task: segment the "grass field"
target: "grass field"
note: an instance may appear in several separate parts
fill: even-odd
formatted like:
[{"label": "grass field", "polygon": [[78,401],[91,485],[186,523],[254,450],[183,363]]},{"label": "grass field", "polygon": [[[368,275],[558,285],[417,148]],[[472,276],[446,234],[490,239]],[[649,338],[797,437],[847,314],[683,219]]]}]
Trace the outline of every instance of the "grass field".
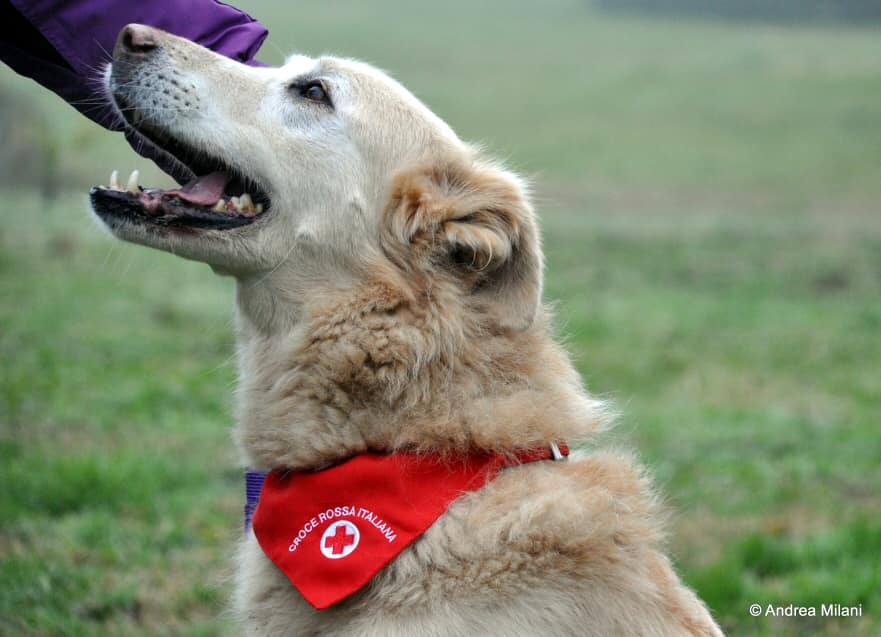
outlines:
[{"label": "grass field", "polygon": [[[671,547],[681,571],[732,635],[881,635],[881,107],[881,37],[876,29],[682,23],[603,17],[577,2],[434,3],[433,7],[394,3],[296,2],[291,10],[266,0],[240,3],[273,29],[262,59],[276,64],[287,50],[330,51],[365,58],[393,72],[461,133],[534,178],[548,256],[547,299],[555,303],[558,323],[591,389],[613,399],[622,415],[608,443],[635,448],[653,471],[671,506]],[[242,479],[229,436],[233,376],[232,284],[200,265],[111,241],[86,213],[85,190],[116,168],[140,167],[150,183],[162,179],[115,136],[100,131],[6,69],[0,69],[0,93],[28,106],[32,120],[49,131],[64,183],[77,187],[48,202],[32,187],[3,186],[0,261],[0,635],[231,635],[224,609],[234,548],[240,529]],[[863,605],[862,618],[749,618],[750,603]]]}]

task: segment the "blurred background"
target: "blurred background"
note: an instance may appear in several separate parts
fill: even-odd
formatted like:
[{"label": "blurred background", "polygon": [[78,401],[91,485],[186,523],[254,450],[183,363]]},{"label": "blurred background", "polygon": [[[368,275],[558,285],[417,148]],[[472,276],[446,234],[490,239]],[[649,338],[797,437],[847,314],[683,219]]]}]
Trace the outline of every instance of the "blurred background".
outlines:
[{"label": "blurred background", "polygon": [[[258,58],[276,65],[292,50],[357,56],[388,70],[464,136],[533,180],[547,254],[547,300],[555,305],[559,328],[592,391],[613,399],[623,415],[609,442],[638,450],[672,507],[670,545],[679,569],[732,635],[881,635],[881,4],[864,0],[573,0],[410,3],[300,0],[292,2],[235,2],[269,27],[271,35]],[[169,181],[114,134],[99,129],[48,92],[0,67],[0,635],[228,635],[231,556],[241,529],[242,477],[229,435],[233,384],[232,281],[214,276],[207,267],[112,240],[89,217],[86,194],[90,184],[106,183],[111,169],[141,169],[141,184],[164,185]],[[750,603],[863,605],[862,618],[749,618]]]}]

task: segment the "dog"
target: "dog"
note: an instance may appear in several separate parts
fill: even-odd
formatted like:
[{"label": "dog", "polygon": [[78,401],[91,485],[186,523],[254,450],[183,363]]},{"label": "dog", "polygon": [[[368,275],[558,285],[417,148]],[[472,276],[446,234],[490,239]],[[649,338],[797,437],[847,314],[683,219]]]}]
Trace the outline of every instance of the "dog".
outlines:
[{"label": "dog", "polygon": [[[114,172],[109,186],[91,189],[94,214],[120,239],[206,263],[218,273],[235,277],[239,374],[236,440],[247,465],[272,474],[272,491],[265,484],[254,527],[241,545],[233,607],[246,635],[398,635],[402,636],[519,635],[722,635],[703,602],[681,582],[666,555],[657,494],[640,466],[626,454],[589,447],[609,419],[603,402],[587,394],[565,350],[554,340],[542,296],[542,254],[536,219],[523,181],[458,138],[449,126],[388,75],[358,60],[293,56],[280,68],[247,67],[171,34],[134,23],[122,29],[104,80],[113,103],[130,127],[193,177],[176,191],[140,187],[136,173],[124,185]],[[399,529],[373,515],[337,506],[281,533],[283,547],[257,537],[261,528],[286,524],[284,507],[313,497],[306,489],[259,517],[264,500],[283,497],[285,479],[316,480],[361,461],[388,468],[387,459],[431,463],[438,481],[414,486],[427,502],[442,490],[451,494],[403,547],[323,608],[311,600],[311,589],[357,540],[394,543]],[[323,530],[325,542],[343,537],[323,562],[315,551],[315,570],[298,584],[284,561]],[[330,518],[340,518],[342,536],[328,536]],[[563,441],[583,447],[564,460]],[[452,477],[476,467],[461,483],[449,486]],[[351,479],[342,490],[362,488]],[[530,459],[522,451],[545,450]]]}]

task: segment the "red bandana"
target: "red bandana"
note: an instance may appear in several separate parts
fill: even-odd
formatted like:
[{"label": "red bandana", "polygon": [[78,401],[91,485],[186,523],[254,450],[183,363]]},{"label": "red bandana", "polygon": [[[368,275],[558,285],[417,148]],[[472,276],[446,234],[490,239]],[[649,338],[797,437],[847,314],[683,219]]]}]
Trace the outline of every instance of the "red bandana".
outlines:
[{"label": "red bandana", "polygon": [[409,453],[359,455],[341,464],[319,472],[294,472],[272,471],[266,478],[253,519],[253,530],[262,549],[312,606],[318,609],[327,608],[362,588],[373,576],[430,527],[455,499],[465,492],[477,490],[496,477],[502,468],[509,465],[567,456],[569,450],[563,442],[546,448],[519,453],[512,462],[500,455],[475,454],[447,463],[436,457]]}]

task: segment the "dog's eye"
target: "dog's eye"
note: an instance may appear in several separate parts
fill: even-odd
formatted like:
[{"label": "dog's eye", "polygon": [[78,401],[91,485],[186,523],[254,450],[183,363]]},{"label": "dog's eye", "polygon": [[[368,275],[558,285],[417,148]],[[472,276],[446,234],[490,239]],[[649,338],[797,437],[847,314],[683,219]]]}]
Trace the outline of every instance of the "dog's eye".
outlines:
[{"label": "dog's eye", "polygon": [[315,101],[324,101],[326,98],[326,94],[324,90],[320,85],[316,84],[312,84],[305,89],[303,95],[308,99]]},{"label": "dog's eye", "polygon": [[317,81],[313,81],[298,87],[300,95],[304,98],[311,101],[329,105],[331,104],[329,97],[322,83]]}]

